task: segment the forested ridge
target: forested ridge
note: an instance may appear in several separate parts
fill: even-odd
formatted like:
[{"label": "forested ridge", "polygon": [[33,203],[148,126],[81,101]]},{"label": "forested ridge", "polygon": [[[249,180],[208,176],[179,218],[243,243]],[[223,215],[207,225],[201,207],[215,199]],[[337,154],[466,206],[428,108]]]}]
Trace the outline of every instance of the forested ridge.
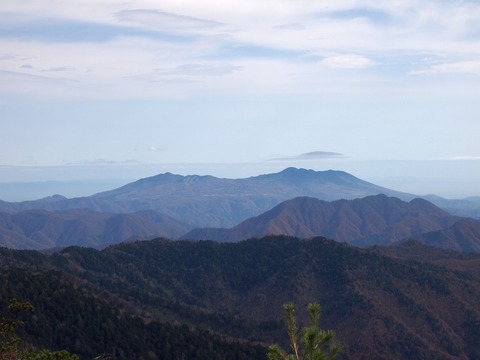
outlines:
[{"label": "forested ridge", "polygon": [[[191,351],[198,353],[194,358],[227,358],[264,359],[267,345],[273,342],[286,343],[282,307],[283,303],[292,302],[303,310],[308,302],[317,302],[322,305],[321,326],[336,331],[344,349],[339,358],[349,359],[368,358],[399,358],[473,359],[480,356],[480,279],[475,264],[480,264],[480,257],[473,254],[464,259],[455,253],[438,250],[443,263],[395,258],[395,247],[388,256],[373,249],[362,249],[320,238],[301,240],[291,237],[275,236],[229,244],[206,241],[172,241],[161,239],[117,245],[100,251],[87,248],[71,247],[51,255],[30,251],[16,251],[4,249],[0,251],[2,301],[14,297],[31,300],[36,309],[34,315],[26,318],[23,336],[28,343],[35,346],[63,348],[87,358],[104,352],[115,353],[118,358],[146,358],[177,359]],[[299,322],[306,322],[306,314],[298,310]]]},{"label": "forested ridge", "polygon": [[51,271],[40,273],[16,269],[2,273],[0,277],[2,308],[6,307],[5,298],[29,299],[35,309],[34,313],[23,314],[22,320],[26,323],[18,329],[19,335],[28,349],[48,348],[57,350],[66,349],[84,359],[89,359],[102,354],[108,354],[119,359],[180,359],[184,358],[207,359],[264,359],[265,349],[251,344],[243,344],[214,335],[210,332],[185,325],[160,322],[146,322],[139,317],[126,314],[123,309],[114,303],[105,301],[100,294],[92,293],[92,289],[85,289],[81,282],[70,282],[61,272]]}]

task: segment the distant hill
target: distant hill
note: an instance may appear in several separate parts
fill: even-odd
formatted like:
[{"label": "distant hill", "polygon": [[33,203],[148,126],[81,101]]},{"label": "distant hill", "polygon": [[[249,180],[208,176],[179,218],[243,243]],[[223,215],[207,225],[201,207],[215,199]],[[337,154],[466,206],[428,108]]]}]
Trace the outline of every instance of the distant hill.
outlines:
[{"label": "distant hill", "polygon": [[[213,239],[223,241],[233,241],[269,234],[286,234],[303,238],[320,235],[357,245],[387,244],[426,232],[442,230],[453,225],[456,220],[429,203],[418,199],[408,205],[398,200],[411,201],[416,196],[391,190],[364,181],[342,171],[318,171],[288,168],[280,172],[242,179],[223,179],[210,176],[184,176],[167,173],[139,180],[116,189],[85,197],[70,199],[57,195],[34,201],[27,201],[16,203],[0,202],[0,241],[0,245],[16,248],[44,249],[50,247],[76,245],[100,247],[133,239],[148,239],[160,236],[171,238]],[[438,241],[442,246],[469,251],[478,251],[473,231],[458,232],[460,237],[457,242],[453,233],[446,235],[450,240]],[[455,207],[457,214],[465,203],[467,213],[474,212],[478,203],[477,197],[463,200],[447,200],[434,196],[428,196],[431,200],[449,207]],[[428,243],[432,243],[433,239],[421,238]],[[386,200],[393,197],[397,198],[396,202]],[[298,197],[305,199],[287,202]],[[198,229],[185,235],[193,227]],[[286,200],[282,206],[272,209]],[[324,203],[313,201],[320,198]],[[380,193],[383,197],[373,198]],[[408,217],[401,219],[401,213]],[[389,212],[398,217],[390,216]]]},{"label": "distant hill", "polygon": [[223,179],[210,176],[184,176],[167,173],[139,180],[114,190],[103,192],[87,197],[68,199],[57,196],[39,200],[16,203],[0,202],[0,211],[9,212],[17,212],[38,208],[57,211],[75,208],[88,208],[99,212],[128,213],[144,210],[155,210],[197,227],[231,227],[248,218],[261,214],[282,202],[300,196],[307,196],[326,200],[353,199],[381,193],[406,199],[413,199],[413,195],[399,192],[372,184],[341,171],[319,171],[291,168],[286,168],[282,172],[241,179]]},{"label": "distant hill", "polygon": [[[322,238],[302,240],[281,235],[233,243],[154,240],[121,244],[100,251],[86,248],[72,247],[48,256],[32,251],[17,251],[0,249],[0,291],[2,300],[12,295],[30,298],[37,308],[38,315],[24,323],[29,339],[37,339],[37,345],[54,343],[73,351],[80,349],[89,355],[103,346],[106,352],[116,351],[117,359],[129,359],[136,350],[146,358],[159,359],[169,358],[166,352],[180,348],[191,349],[189,336],[200,334],[193,344],[203,352],[218,348],[218,339],[225,339],[220,347],[226,351],[222,359],[248,358],[246,346],[279,342],[285,346],[287,339],[282,308],[282,303],[293,302],[296,306],[299,324],[306,324],[306,303],[319,302],[322,307],[321,328],[335,330],[345,349],[338,359],[480,359],[480,309],[477,302],[480,297],[480,254],[462,254],[433,248],[411,241],[392,247],[361,249]],[[177,324],[173,330],[160,325],[168,323]],[[130,327],[125,321],[125,316],[139,316],[130,320]],[[263,359],[265,355],[252,355],[250,359]],[[244,345],[243,349],[238,348],[238,340]]]},{"label": "distant hill", "polygon": [[73,209],[65,211],[51,211],[36,209],[13,214],[9,213],[0,213],[0,246],[19,249],[45,249],[71,246],[76,245],[100,248],[127,240],[140,239],[151,239],[159,236],[172,238],[176,238],[188,231],[191,227],[172,218],[154,211],[144,211],[128,214],[99,213],[88,209]]},{"label": "distant hill", "polygon": [[462,199],[445,199],[438,196],[432,195],[428,195],[423,197],[425,199],[444,209],[450,213],[454,215],[465,217],[469,217],[477,219],[480,219],[480,196],[475,196],[469,197]]},{"label": "distant hill", "polygon": [[471,219],[463,219],[458,221],[448,228],[435,231],[428,232],[415,237],[423,243],[430,245],[459,251],[480,253],[480,221]]},{"label": "distant hill", "polygon": [[399,199],[382,195],[377,195],[353,200],[338,200],[329,202],[307,197],[301,197],[286,201],[261,215],[248,219],[231,229],[195,229],[184,235],[181,239],[189,239],[225,241],[239,241],[253,237],[282,234],[304,238],[316,236],[324,236],[342,242],[346,242],[357,246],[388,245],[403,240],[414,237],[433,245],[466,251],[478,251],[475,246],[465,246],[469,241],[478,245],[479,241],[475,236],[475,230],[480,232],[480,223],[472,221],[472,235],[469,240],[463,240],[470,234],[465,234],[464,238],[455,239],[455,235],[451,234],[449,242],[436,240],[436,235],[432,234],[429,238],[422,237],[423,233],[443,230],[455,224],[460,218],[451,215],[427,201],[422,199],[416,199],[406,202]]}]

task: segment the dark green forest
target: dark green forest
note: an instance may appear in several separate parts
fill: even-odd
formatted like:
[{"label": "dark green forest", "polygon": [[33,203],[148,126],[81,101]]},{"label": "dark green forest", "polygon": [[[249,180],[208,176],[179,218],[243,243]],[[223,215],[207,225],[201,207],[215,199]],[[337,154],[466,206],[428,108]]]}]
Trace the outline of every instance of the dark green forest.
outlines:
[{"label": "dark green forest", "polygon": [[5,298],[29,299],[35,309],[34,313],[24,313],[21,317],[25,324],[17,329],[20,337],[31,349],[40,348],[65,349],[86,359],[106,353],[120,359],[180,359],[187,358],[210,359],[263,359],[264,349],[257,346],[246,345],[226,340],[209,332],[182,325],[154,322],[145,323],[140,317],[127,314],[106,301],[89,289],[84,289],[82,282],[71,282],[60,272],[51,270],[44,273],[31,272],[20,269],[14,269],[2,273],[0,294],[2,301],[2,308],[6,308]]},{"label": "dark green forest", "polygon": [[[24,314],[24,325],[18,329],[25,345],[34,348],[65,349],[86,359],[106,353],[121,359],[265,359],[268,345],[272,343],[288,346],[284,321],[283,304],[292,302],[298,310],[299,324],[307,322],[306,304],[313,302],[321,303],[321,326],[336,332],[343,349],[338,359],[410,359],[474,359],[480,357],[480,275],[478,271],[480,256],[472,255],[465,257],[456,253],[440,251],[440,255],[431,258],[429,247],[413,244],[391,249],[390,254],[383,254],[375,249],[362,249],[320,238],[305,240],[281,236],[275,236],[229,244],[206,241],[171,241],[162,239],[121,244],[100,251],[87,248],[71,247],[50,255],[32,251],[0,250],[0,305],[5,307],[10,298],[29,300],[35,308],[34,314]],[[415,247],[415,260],[409,259],[409,246]]]}]

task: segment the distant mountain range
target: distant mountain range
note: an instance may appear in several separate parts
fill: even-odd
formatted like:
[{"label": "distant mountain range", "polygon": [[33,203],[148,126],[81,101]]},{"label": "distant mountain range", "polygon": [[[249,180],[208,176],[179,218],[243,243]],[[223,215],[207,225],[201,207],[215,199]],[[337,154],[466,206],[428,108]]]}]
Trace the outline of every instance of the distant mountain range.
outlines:
[{"label": "distant mountain range", "polygon": [[[101,248],[111,244],[134,239],[149,239],[160,236],[175,239],[211,239],[219,241],[237,241],[252,237],[270,234],[284,234],[305,238],[319,235],[360,246],[380,244],[386,245],[412,237],[426,243],[463,251],[479,252],[478,222],[473,220],[460,222],[460,218],[451,215],[425,200],[415,199],[415,195],[403,193],[377,186],[340,171],[319,171],[289,168],[281,172],[242,179],[222,179],[209,176],[181,176],[168,173],[136,181],[116,189],[85,197],[70,199],[57,195],[35,201],[12,203],[0,201],[0,246],[40,249],[77,245]],[[428,198],[459,210],[463,202],[468,201],[463,211],[475,211],[476,198],[454,201],[432,196]]]},{"label": "distant mountain range", "polygon": [[[0,306],[5,307],[9,298],[29,299],[38,310],[26,321],[23,334],[30,346],[64,348],[90,359],[101,353],[109,353],[120,359],[147,358],[187,358],[264,359],[267,345],[275,341],[286,345],[282,303],[296,303],[300,323],[306,322],[305,305],[312,301],[322,305],[322,328],[335,330],[345,347],[339,359],[480,359],[480,221],[454,215],[424,199],[376,186],[343,172],[333,171],[320,172],[290,168],[278,173],[236,180],[202,176],[159,175],[88,197],[68,199],[58,195],[36,201],[16,203],[0,202],[0,245],[12,248],[56,250],[43,252],[0,248]],[[462,209],[462,202],[429,197],[446,208]],[[476,199],[471,197],[463,211],[475,210]],[[133,241],[159,237],[163,238],[147,241]]]},{"label": "distant mountain range", "polygon": [[58,195],[35,201],[27,201],[16,203],[0,202],[0,212],[18,212],[31,209],[62,210],[78,208],[88,208],[98,212],[121,213],[128,213],[146,210],[154,210],[175,218],[182,222],[197,227],[231,227],[248,218],[261,214],[282,202],[300,196],[308,196],[325,200],[352,199],[364,197],[369,195],[384,194],[405,199],[413,199],[414,195],[398,192],[369,183],[342,171],[319,171],[291,168],[287,168],[282,172],[241,179],[223,179],[210,176],[184,176],[167,173],[139,180],[114,190],[103,192],[87,197],[67,199]]},{"label": "distant mountain range", "polygon": [[234,227],[228,229],[216,228],[195,229],[184,235],[182,239],[210,240],[235,242],[240,240],[268,235],[288,235],[303,238],[321,236],[359,246],[388,245],[408,239],[415,238],[430,245],[462,251],[480,252],[480,221],[453,216],[425,200],[417,198],[409,202],[383,195],[378,195],[352,200],[340,200],[329,202],[307,197],[301,197],[286,201],[261,215],[248,219]]},{"label": "distant mountain range", "polygon": [[451,214],[465,217],[469,217],[477,219],[480,219],[480,196],[474,196],[468,197],[464,199],[445,199],[438,196],[432,195],[429,195],[421,197],[446,210]]},{"label": "distant mountain range", "polygon": [[120,214],[100,213],[87,209],[74,209],[63,211],[50,211],[39,209],[34,209],[12,214],[8,213],[0,213],[0,246],[21,249],[38,249],[61,248],[73,245],[101,248],[127,240],[141,239],[143,240],[158,237],[177,238],[192,228],[168,216],[149,210],[128,214]]}]

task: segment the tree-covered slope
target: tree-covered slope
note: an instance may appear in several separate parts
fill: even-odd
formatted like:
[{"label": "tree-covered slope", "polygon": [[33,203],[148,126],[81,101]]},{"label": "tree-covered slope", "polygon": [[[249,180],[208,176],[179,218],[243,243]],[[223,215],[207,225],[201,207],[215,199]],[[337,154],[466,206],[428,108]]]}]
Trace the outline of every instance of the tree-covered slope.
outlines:
[{"label": "tree-covered slope", "polygon": [[128,313],[126,308],[121,305],[122,301],[115,300],[104,290],[54,270],[41,272],[24,269],[13,268],[9,270],[3,270],[0,276],[0,310],[6,309],[8,299],[18,299],[27,300],[36,308],[33,314],[27,313],[20,316],[24,323],[18,330],[20,336],[23,340],[22,346],[31,349],[41,349],[46,348],[55,350],[66,349],[84,359],[91,359],[95,356],[107,354],[116,359],[184,359],[188,358],[203,359],[246,359],[264,359],[265,348],[248,343],[240,343],[213,334],[208,331],[183,325],[157,321],[146,322],[141,318]]},{"label": "tree-covered slope", "polygon": [[[337,330],[338,339],[345,344],[342,359],[370,358],[398,358],[472,359],[479,356],[480,286],[479,274],[463,263],[479,260],[472,254],[470,258],[454,257],[443,251],[444,263],[405,260],[379,254],[373,250],[360,249],[321,238],[306,240],[279,236],[229,244],[225,243],[158,240],[117,245],[101,251],[74,247],[50,256],[39,256],[32,252],[8,252],[1,260],[8,267],[23,265],[38,270],[51,268],[87,284],[106,296],[107,303],[113,299],[122,310],[156,324],[168,322],[184,324],[242,341],[259,341],[265,344],[286,341],[283,324],[282,303],[292,302],[302,310],[308,302],[319,302],[322,306],[321,327]],[[444,258],[452,257],[452,267]],[[299,318],[305,321],[305,315],[299,311]]]},{"label": "tree-covered slope", "polygon": [[[182,236],[182,239],[189,239],[225,241],[238,241],[254,237],[269,235],[286,235],[307,238],[317,236],[323,236],[341,242],[345,242],[359,246],[380,245],[388,245],[414,237],[427,241],[421,234],[436,231],[443,230],[458,222],[460,218],[451,215],[427,201],[420,199],[414,199],[408,202],[396,198],[383,195],[376,195],[359,199],[349,200],[324,201],[309,197],[301,197],[283,202],[272,209],[258,216],[248,219],[234,227],[229,229],[195,229]],[[445,241],[433,233],[428,239],[428,243],[435,246],[444,247],[462,251],[478,251],[479,244],[478,237],[480,230],[480,222],[471,221],[470,231],[462,234],[458,231],[451,231],[449,235],[449,241]]]},{"label": "tree-covered slope", "polygon": [[189,230],[189,226],[167,215],[150,210],[127,214],[117,214],[98,212],[87,209],[72,209],[64,211],[51,211],[36,209],[12,214],[8,213],[0,213],[0,246],[19,249],[35,249],[39,250],[65,247],[74,245],[101,248],[124,241],[134,239],[150,239],[160,237],[177,238]]}]

